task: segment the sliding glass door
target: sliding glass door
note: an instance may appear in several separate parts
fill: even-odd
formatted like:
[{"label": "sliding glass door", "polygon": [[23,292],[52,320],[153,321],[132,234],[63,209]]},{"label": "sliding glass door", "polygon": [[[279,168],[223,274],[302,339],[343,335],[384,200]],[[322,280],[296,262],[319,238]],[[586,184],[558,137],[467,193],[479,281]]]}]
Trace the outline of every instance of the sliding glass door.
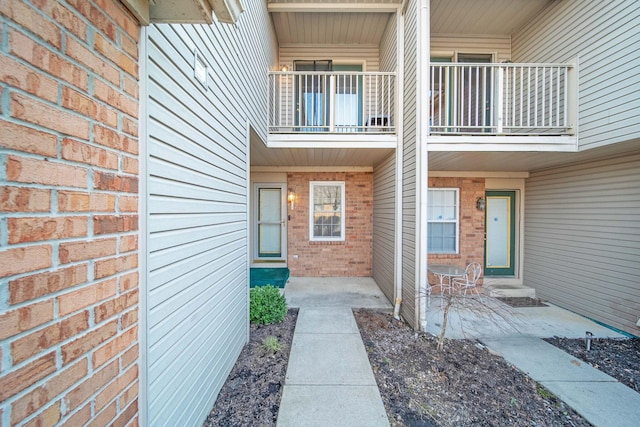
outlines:
[{"label": "sliding glass door", "polygon": [[314,74],[314,72],[332,71],[332,60],[298,60],[294,62],[294,71],[307,72],[296,76],[294,85],[296,100],[296,118],[295,123],[299,128],[300,131],[309,132],[327,132],[329,124],[329,76],[325,74]]}]

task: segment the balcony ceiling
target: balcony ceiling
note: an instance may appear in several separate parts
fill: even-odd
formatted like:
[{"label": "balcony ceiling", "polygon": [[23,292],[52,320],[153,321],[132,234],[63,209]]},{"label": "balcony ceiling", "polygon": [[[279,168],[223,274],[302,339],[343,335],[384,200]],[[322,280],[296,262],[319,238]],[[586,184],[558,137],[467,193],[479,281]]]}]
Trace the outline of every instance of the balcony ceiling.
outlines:
[{"label": "balcony ceiling", "polygon": [[370,167],[378,164],[394,151],[394,149],[384,148],[369,148],[365,149],[353,148],[338,149],[334,148],[267,148],[259,137],[251,137],[251,143],[250,164],[253,168],[257,166],[266,167],[358,167]]},{"label": "balcony ceiling", "polygon": [[[271,13],[278,42],[282,44],[379,44],[390,15],[397,9],[402,0],[268,0],[268,8]],[[536,16],[550,3],[558,0],[431,0],[431,34],[494,34],[507,35],[513,33]]]},{"label": "balcony ceiling", "polygon": [[576,152],[533,152],[515,151],[493,152],[462,152],[458,151],[442,152],[429,152],[429,171],[490,171],[513,172],[528,172],[588,161],[601,160],[611,157],[617,157],[623,155],[631,155],[640,153],[640,140],[637,139],[629,142],[613,144],[597,148]]},{"label": "balcony ceiling", "polygon": [[375,45],[379,44],[389,18],[389,13],[322,12],[274,12],[272,17],[278,41],[281,44],[299,43],[304,44],[364,44]]},{"label": "balcony ceiling", "polygon": [[396,11],[402,0],[268,0],[268,9],[271,13],[279,44],[362,44],[377,45],[380,41],[391,13]]}]

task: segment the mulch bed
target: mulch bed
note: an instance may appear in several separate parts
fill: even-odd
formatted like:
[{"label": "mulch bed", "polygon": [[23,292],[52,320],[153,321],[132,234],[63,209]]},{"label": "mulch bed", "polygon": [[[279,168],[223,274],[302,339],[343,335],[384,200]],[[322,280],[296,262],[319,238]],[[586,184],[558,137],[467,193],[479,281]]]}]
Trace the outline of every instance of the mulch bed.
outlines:
[{"label": "mulch bed", "polygon": [[[443,352],[436,351],[437,339],[429,334],[415,332],[403,322],[394,320],[390,314],[359,309],[354,313],[392,426],[589,426],[588,422],[545,389],[500,357],[493,354],[474,340],[447,340]],[[298,310],[290,309],[284,323],[265,326],[252,325],[250,342],[246,345],[220,393],[213,409],[203,426],[274,426],[275,427]],[[548,341],[610,375],[639,392],[640,378],[640,339],[594,339],[591,352],[586,353],[584,339],[553,338]],[[276,336],[284,346],[280,352],[273,354],[263,348],[262,343],[267,336]]]},{"label": "mulch bed", "polygon": [[357,310],[355,316],[392,426],[590,426],[588,422],[548,391],[500,357],[493,354],[474,340],[447,340],[443,351],[437,352],[437,339],[429,334],[415,332],[403,322],[394,320],[391,315],[373,311]]},{"label": "mulch bed", "polygon": [[[275,426],[277,418],[295,326],[298,314],[298,309],[289,309],[287,315],[282,323],[269,325],[251,325],[250,336],[250,341],[243,349],[233,369],[219,394],[214,407],[204,423],[204,427],[223,426]],[[266,350],[262,343],[268,336],[275,336],[283,346],[281,351],[274,353]]]},{"label": "mulch bed", "polygon": [[640,393],[640,338],[624,339],[592,339],[591,350],[587,351],[586,346],[585,339],[572,339],[555,337],[544,340],[546,341],[618,380],[629,387]]},{"label": "mulch bed", "polygon": [[535,307],[548,307],[548,305],[543,303],[540,299],[536,298],[524,297],[499,297],[497,299],[503,302],[512,307],[518,308]]}]

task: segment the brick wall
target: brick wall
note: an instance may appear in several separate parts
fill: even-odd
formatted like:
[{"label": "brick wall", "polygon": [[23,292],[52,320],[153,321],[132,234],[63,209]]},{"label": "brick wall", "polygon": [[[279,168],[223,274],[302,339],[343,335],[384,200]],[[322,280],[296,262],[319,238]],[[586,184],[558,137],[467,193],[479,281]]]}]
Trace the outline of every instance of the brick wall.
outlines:
[{"label": "brick wall", "polygon": [[90,419],[97,425],[137,425],[138,365],[138,82],[138,48],[139,26],[116,0],[1,0],[0,5],[0,407],[0,425],[82,425]]},{"label": "brick wall", "polygon": [[[472,262],[477,262],[484,266],[484,212],[476,209],[476,202],[479,197],[484,197],[485,189],[485,178],[436,178],[429,178],[429,188],[459,188],[460,205],[459,254],[429,254],[429,262],[456,265],[463,267]],[[437,283],[437,279],[429,275],[430,283]]]},{"label": "brick wall", "polygon": [[[288,264],[292,276],[336,277],[357,276],[371,277],[372,270],[373,173],[289,173],[287,186],[296,190],[295,210],[288,204],[288,213],[291,217],[288,226]],[[345,225],[346,241],[334,242],[311,242],[309,238],[309,181],[345,181],[345,206],[346,210]],[[298,259],[294,259],[292,255],[298,255]]]}]

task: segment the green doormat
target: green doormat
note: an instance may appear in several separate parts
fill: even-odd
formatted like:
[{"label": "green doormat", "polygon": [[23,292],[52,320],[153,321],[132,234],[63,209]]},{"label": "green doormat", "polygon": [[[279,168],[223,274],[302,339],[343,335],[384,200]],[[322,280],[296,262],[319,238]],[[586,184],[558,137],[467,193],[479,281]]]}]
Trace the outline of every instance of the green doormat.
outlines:
[{"label": "green doormat", "polygon": [[284,288],[289,276],[290,272],[288,268],[250,268],[250,286],[251,288],[269,285],[279,288]]}]

